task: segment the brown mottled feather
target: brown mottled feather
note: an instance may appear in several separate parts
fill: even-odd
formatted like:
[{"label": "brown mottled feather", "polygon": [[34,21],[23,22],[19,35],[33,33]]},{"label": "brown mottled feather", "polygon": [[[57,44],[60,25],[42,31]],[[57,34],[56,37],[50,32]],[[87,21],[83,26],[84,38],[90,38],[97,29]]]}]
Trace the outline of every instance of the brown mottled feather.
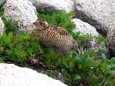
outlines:
[{"label": "brown mottled feather", "polygon": [[53,25],[49,26],[49,27],[53,28],[51,29],[57,32],[61,35],[66,35],[70,36],[69,32],[64,28],[63,28],[59,26],[54,26]]},{"label": "brown mottled feather", "polygon": [[[75,50],[77,53],[79,51],[78,44],[77,43],[69,33],[67,30],[61,27],[57,26],[47,26],[46,28],[45,24],[46,24],[46,20],[44,24],[44,22],[42,22],[42,26],[44,27],[45,26],[45,28],[41,28],[40,29],[41,25],[39,28],[40,23],[39,25],[35,24],[37,25],[36,29],[33,30],[32,35],[32,36],[40,38],[39,39],[41,44],[46,47],[52,47],[56,49],[58,51],[62,53],[63,52],[70,52],[71,50]],[[39,23],[38,21],[37,23]]]}]

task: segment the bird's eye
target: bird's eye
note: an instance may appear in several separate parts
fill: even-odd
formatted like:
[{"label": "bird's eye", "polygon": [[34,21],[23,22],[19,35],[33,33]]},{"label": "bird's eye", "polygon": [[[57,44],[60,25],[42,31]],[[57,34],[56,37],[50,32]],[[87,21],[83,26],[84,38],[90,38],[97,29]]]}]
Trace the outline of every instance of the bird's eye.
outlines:
[{"label": "bird's eye", "polygon": [[41,23],[40,21],[40,25],[43,25],[42,21]]}]

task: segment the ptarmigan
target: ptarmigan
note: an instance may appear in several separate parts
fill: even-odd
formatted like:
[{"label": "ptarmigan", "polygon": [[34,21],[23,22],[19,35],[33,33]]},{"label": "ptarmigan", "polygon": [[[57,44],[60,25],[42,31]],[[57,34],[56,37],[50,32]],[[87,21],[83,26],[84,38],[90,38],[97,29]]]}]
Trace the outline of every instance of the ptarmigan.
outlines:
[{"label": "ptarmigan", "polygon": [[58,26],[48,25],[47,21],[46,21],[42,19],[38,19],[34,24],[36,27],[32,32],[32,36],[34,37],[38,37],[42,46],[47,47],[51,47],[55,48],[55,50],[59,53],[69,52],[73,50],[74,50],[78,53],[79,51],[78,44],[69,33],[66,29]]}]

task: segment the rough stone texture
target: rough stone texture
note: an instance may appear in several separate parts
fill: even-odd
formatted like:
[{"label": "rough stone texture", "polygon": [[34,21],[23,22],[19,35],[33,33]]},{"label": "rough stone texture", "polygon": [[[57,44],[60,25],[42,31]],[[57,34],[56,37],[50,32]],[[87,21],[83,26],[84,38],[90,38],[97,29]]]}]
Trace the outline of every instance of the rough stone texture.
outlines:
[{"label": "rough stone texture", "polygon": [[74,10],[74,3],[70,0],[65,0],[67,1],[63,0],[30,0],[36,7],[38,11],[46,12],[53,11],[53,12],[59,10],[69,12]]},{"label": "rough stone texture", "polygon": [[107,33],[115,24],[115,0],[73,0],[75,4],[77,13],[77,17],[78,17],[83,20],[91,24],[96,27],[99,32],[103,35],[107,35]]},{"label": "rough stone texture", "polygon": [[4,14],[6,18],[10,18],[18,21],[19,27],[19,29],[17,31],[18,33],[29,32],[33,30],[33,24],[32,26],[33,22],[35,22],[37,18],[36,13],[36,9],[29,0],[7,0],[4,6]]},{"label": "rough stone texture", "polygon": [[80,34],[86,34],[86,33],[90,34],[94,36],[98,36],[99,34],[93,26],[89,25],[89,24],[84,22],[79,19],[76,18],[71,20],[76,26],[74,30],[73,29],[74,32],[79,31],[82,33]]},{"label": "rough stone texture", "polygon": [[0,16],[0,36],[1,36],[4,30],[4,25]]},{"label": "rough stone texture", "polygon": [[[100,35],[96,30],[96,28],[95,28],[89,24],[82,21],[79,19],[75,18],[71,20],[76,26],[74,30],[73,31],[73,32],[77,32],[78,31],[83,35],[87,33],[92,35],[93,36],[99,36]],[[106,48],[109,46],[105,43],[99,43],[95,40],[97,39],[92,38],[91,40],[90,38],[90,42],[89,46],[85,47],[88,49],[95,50],[95,51],[97,50],[101,50],[104,52],[102,52],[108,59],[110,57],[109,53],[107,52],[109,52],[109,48]],[[100,59],[101,58],[96,58],[100,56],[95,56],[96,59]]]},{"label": "rough stone texture", "polygon": [[34,70],[26,68],[22,68],[12,64],[7,64],[1,63],[0,66],[0,86],[68,86],[66,85],[61,82],[57,80],[55,80],[51,78],[46,75],[38,73]]},{"label": "rough stone texture", "polygon": [[115,27],[113,27],[108,33],[108,35],[107,35],[110,46],[110,50],[111,56],[115,56]]},{"label": "rough stone texture", "polygon": [[7,0],[0,0],[0,7],[5,1]]}]

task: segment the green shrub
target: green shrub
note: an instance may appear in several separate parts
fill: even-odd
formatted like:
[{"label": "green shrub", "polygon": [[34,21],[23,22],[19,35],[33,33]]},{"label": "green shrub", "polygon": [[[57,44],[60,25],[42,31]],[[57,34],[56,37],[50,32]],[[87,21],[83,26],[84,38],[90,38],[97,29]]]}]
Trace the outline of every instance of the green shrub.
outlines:
[{"label": "green shrub", "polygon": [[3,16],[4,12],[4,11],[1,7],[0,9],[0,17]]},{"label": "green shrub", "polygon": [[[30,34],[21,34],[17,36],[16,37],[15,30],[17,27],[17,22],[12,20],[5,20],[4,18],[5,28],[6,28],[5,31],[0,39],[0,62],[6,62],[8,61],[16,63],[23,65],[23,66],[28,65],[28,60],[37,59],[39,60],[36,65],[38,66],[42,66],[48,75],[55,78],[57,77],[57,71],[61,72],[66,83],[70,86],[74,86],[82,84],[85,86],[106,86],[104,85],[110,86],[114,86],[115,84],[115,57],[109,60],[107,59],[94,60],[95,54],[101,53],[102,52],[93,50],[82,51],[78,54],[71,52],[67,54],[63,55],[57,54],[50,48],[42,48],[42,46],[40,46],[39,39],[37,38],[31,38]],[[73,16],[73,14],[68,14],[61,12],[57,13],[52,13],[46,14],[40,13],[39,16],[45,19],[51,24],[59,25],[63,27],[68,29],[68,30],[72,29],[75,25],[72,23],[70,21]],[[70,32],[73,36],[78,42],[80,46],[88,46],[89,42],[90,39],[94,37],[88,34],[82,35],[79,32],[75,33],[74,33],[70,31]],[[100,36],[95,38],[97,39],[97,41],[101,43],[106,41],[107,40]],[[103,57],[105,57],[101,54],[99,55]],[[29,65],[33,65],[31,64],[29,63]]]},{"label": "green shrub", "polygon": [[70,13],[60,12],[50,13],[52,12],[48,13],[40,13],[38,14],[38,18],[42,18],[48,21],[49,24],[53,25],[57,25],[65,28],[69,31],[71,32],[73,30],[71,29],[75,27],[75,24],[72,23],[71,20],[75,15],[75,13],[71,12]]},{"label": "green shrub", "polygon": [[22,63],[24,62],[33,56],[34,54],[39,52],[40,45],[39,44],[39,40],[36,38],[31,38],[29,34],[21,34],[17,36],[16,37],[15,30],[17,27],[17,22],[12,20],[4,20],[5,28],[6,28],[1,38],[0,39],[0,49],[1,47],[0,52],[0,57],[5,60],[10,60],[17,63]]},{"label": "green shrub", "polygon": [[[115,73],[114,67],[112,70],[111,67],[108,69],[107,68],[108,74],[106,71],[105,73],[105,68],[110,65],[114,65],[115,63],[115,62],[111,60],[107,60],[106,58],[100,50],[88,50],[86,51],[81,51],[79,55],[72,52],[68,55],[58,55],[55,53],[50,51],[48,52],[44,52],[44,58],[46,62],[45,64],[47,65],[49,69],[52,69],[51,74],[52,72],[54,76],[53,70],[59,68],[61,68],[57,70],[61,70],[61,72],[63,75],[66,82],[67,83],[71,86],[79,85],[81,83],[87,86],[87,85],[96,86],[102,86],[104,84],[109,85],[113,85],[115,84],[115,80],[113,80],[114,76],[114,71]],[[100,36],[95,37],[90,34],[81,35],[80,32],[77,32],[75,33],[70,30],[76,26],[72,23],[71,22],[71,18],[74,17],[73,13],[65,14],[67,13],[60,12],[58,13],[42,13],[38,14],[38,17],[42,18],[48,21],[49,24],[54,25],[58,25],[63,27],[67,29],[77,41],[79,45],[85,48],[85,47],[89,46],[90,42],[94,37],[98,43],[102,43],[107,41],[104,37]],[[100,60],[94,60],[95,55],[100,55],[98,56],[103,58]],[[103,65],[106,65],[104,68]]]}]

